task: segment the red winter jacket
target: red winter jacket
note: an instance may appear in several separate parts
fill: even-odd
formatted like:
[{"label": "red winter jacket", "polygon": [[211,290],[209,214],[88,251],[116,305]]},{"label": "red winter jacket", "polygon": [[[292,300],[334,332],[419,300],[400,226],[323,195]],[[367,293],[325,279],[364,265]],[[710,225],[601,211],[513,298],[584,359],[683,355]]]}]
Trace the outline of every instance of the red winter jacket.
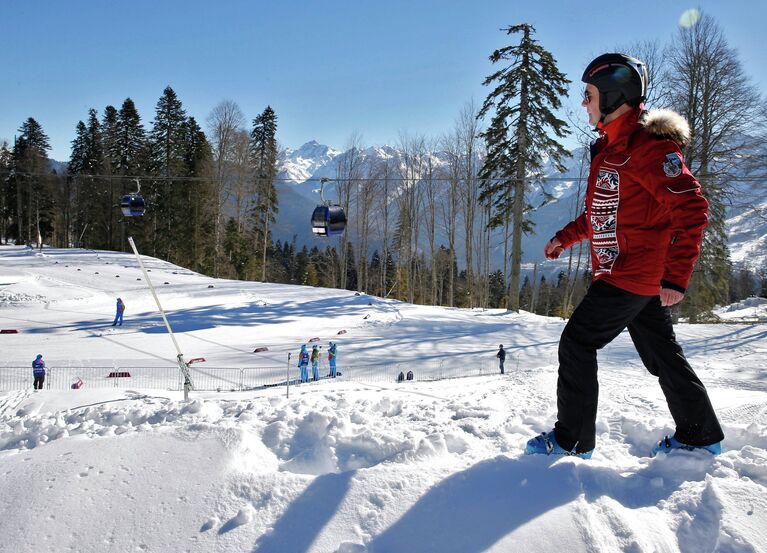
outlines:
[{"label": "red winter jacket", "polygon": [[699,254],[703,231],[707,224],[708,203],[701,193],[700,185],[684,164],[680,148],[689,138],[689,128],[684,118],[669,110],[657,110],[646,112],[638,108],[607,124],[604,135],[592,146],[592,159],[585,201],[585,212],[555,235],[565,249],[585,239],[590,239],[593,277],[635,294],[651,296],[658,295],[661,287],[685,292],[696,260]]}]

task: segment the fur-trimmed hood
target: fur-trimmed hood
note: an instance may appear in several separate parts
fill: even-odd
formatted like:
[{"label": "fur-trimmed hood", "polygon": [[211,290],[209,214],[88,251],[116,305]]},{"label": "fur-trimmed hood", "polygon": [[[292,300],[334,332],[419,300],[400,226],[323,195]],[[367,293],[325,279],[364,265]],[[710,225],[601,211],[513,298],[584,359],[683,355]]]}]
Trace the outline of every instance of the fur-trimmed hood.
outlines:
[{"label": "fur-trimmed hood", "polygon": [[644,127],[647,132],[656,137],[673,140],[682,148],[690,141],[690,130],[689,125],[686,119],[677,113],[669,109],[655,109],[644,113],[639,122]]}]

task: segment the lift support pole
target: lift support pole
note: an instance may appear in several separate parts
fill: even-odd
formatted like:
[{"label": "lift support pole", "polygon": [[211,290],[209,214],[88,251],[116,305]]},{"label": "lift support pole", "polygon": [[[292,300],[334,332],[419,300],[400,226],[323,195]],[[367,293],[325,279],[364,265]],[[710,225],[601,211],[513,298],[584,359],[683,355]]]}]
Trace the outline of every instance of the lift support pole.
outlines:
[{"label": "lift support pole", "polygon": [[140,256],[138,252],[132,237],[128,237],[128,241],[134,253],[159,310],[177,352],[177,361],[182,374],[184,378],[184,383],[183,387],[184,393],[184,400],[187,401],[189,396],[189,391],[194,388],[193,383],[189,369],[185,361],[182,353],[176,340],[161,304]]}]

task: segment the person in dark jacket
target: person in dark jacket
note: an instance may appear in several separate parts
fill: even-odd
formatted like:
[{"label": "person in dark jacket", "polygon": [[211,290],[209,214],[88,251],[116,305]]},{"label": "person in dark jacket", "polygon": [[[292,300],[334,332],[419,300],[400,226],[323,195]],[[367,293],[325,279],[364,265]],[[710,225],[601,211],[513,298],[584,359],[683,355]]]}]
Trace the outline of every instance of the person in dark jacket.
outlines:
[{"label": "person in dark jacket", "polygon": [[45,364],[42,358],[42,354],[38,354],[35,359],[32,363],[33,373],[33,386],[34,390],[42,390],[46,374]]},{"label": "person in dark jacket", "polygon": [[499,344],[499,350],[496,355],[496,356],[499,360],[500,372],[503,376],[504,372],[504,365],[506,354],[505,350],[504,349],[503,344]]},{"label": "person in dark jacket", "polygon": [[300,381],[303,383],[308,382],[308,366],[310,358],[307,348],[305,344],[303,344],[300,351],[298,361],[298,366],[300,370]]},{"label": "person in dark jacket", "polygon": [[116,313],[115,318],[112,324],[112,326],[118,325],[121,326],[123,322],[123,314],[125,309],[125,305],[121,298],[117,298],[116,307]]},{"label": "person in dark jacket", "polygon": [[560,339],[557,390],[557,420],[554,429],[528,441],[525,453],[572,455],[589,458],[595,446],[595,426],[598,399],[597,352],[627,328],[645,368],[658,379],[676,426],[675,435],[660,440],[651,454],[678,449],[703,449],[715,454],[720,453],[723,433],[705,388],[685,358],[673,330],[670,307],[684,298],[707,222],[708,205],[698,182],[683,162],[681,147],[690,139],[689,125],[681,116],[669,110],[644,111],[648,71],[642,62],[625,54],[609,53],[594,59],[581,77],[586,84],[582,103],[600,136],[591,148],[592,157],[583,214],[560,230],[544,247],[545,258],[557,259],[564,250],[586,239],[590,244],[594,281],[568,321]]}]

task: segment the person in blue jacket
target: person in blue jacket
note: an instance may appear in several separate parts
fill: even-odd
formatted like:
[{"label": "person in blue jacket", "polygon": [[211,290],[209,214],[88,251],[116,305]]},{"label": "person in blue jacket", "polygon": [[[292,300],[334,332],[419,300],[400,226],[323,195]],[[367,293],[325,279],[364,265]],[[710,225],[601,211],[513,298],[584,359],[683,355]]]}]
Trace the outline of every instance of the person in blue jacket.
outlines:
[{"label": "person in blue jacket", "polygon": [[336,363],[337,355],[337,345],[333,341],[329,342],[328,354],[328,358],[330,370],[330,377],[335,378],[337,375]]},{"label": "person in blue jacket", "polygon": [[300,379],[302,383],[308,382],[308,374],[309,354],[305,344],[301,346],[301,350],[299,354],[298,366],[300,370]]},{"label": "person in blue jacket", "polygon": [[35,359],[32,363],[34,381],[33,386],[35,390],[39,390],[43,389],[43,385],[46,375],[45,364],[42,358],[42,354],[38,354]]},{"label": "person in blue jacket", "polygon": [[121,326],[123,322],[123,314],[125,309],[125,305],[121,299],[122,298],[117,298],[116,307],[116,313],[115,318],[111,326],[117,325],[119,320],[119,326]]},{"label": "person in blue jacket", "polygon": [[319,381],[319,375],[318,366],[320,354],[318,345],[314,345],[312,351],[311,355],[311,359],[313,375],[313,381]]}]

